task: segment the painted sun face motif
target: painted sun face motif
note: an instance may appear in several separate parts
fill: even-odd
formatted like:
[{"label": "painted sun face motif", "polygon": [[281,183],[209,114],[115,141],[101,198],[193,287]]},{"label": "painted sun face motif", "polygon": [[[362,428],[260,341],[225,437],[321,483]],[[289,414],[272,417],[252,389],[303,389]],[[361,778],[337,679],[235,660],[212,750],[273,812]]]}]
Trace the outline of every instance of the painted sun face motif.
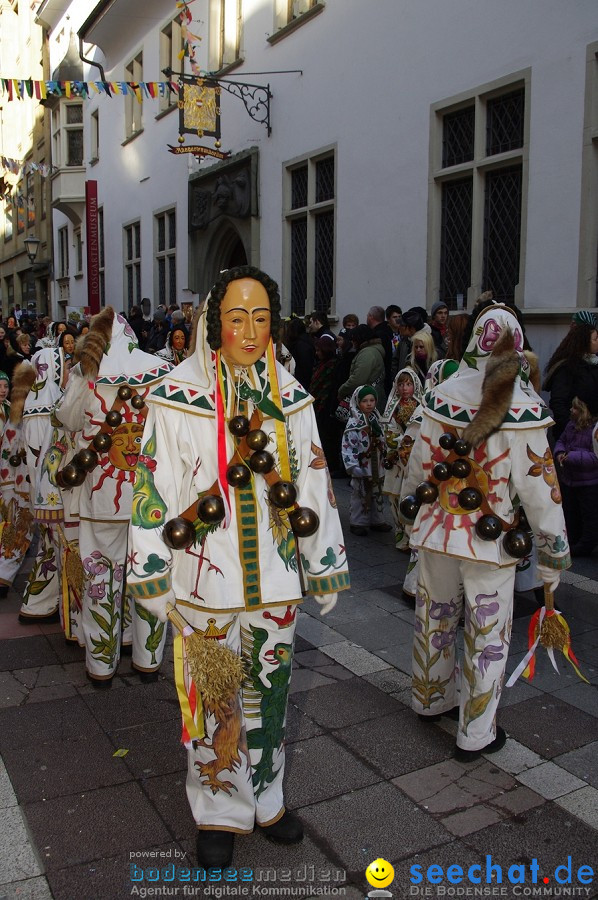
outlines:
[{"label": "painted sun face motif", "polygon": [[126,471],[131,471],[135,470],[141,446],[143,428],[143,424],[131,423],[123,423],[112,431],[112,444],[109,451],[109,458],[111,463],[118,469]]},{"label": "painted sun face motif", "polygon": [[254,364],[265,352],[271,335],[271,317],[269,296],[262,284],[252,278],[243,278],[230,282],[220,307],[222,351],[222,356],[229,364],[246,367]]}]

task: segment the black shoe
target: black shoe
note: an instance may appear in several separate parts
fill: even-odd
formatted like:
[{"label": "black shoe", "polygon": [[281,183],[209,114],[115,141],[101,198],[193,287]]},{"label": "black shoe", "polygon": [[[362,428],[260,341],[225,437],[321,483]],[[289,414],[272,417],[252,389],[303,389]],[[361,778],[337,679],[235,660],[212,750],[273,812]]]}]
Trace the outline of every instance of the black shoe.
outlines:
[{"label": "black shoe", "polygon": [[446,712],[430,715],[422,714],[418,714],[418,718],[422,721],[428,723],[439,722],[443,716],[458,721],[459,717],[459,706],[456,706]]},{"label": "black shoe", "polygon": [[350,530],[352,534],[359,536],[367,536],[368,530],[364,526],[360,526],[350,525]]},{"label": "black shoe", "polygon": [[293,844],[298,843],[302,840],[304,835],[303,826],[299,818],[287,809],[279,820],[268,826],[262,826],[258,825],[259,829],[267,839],[273,842],[283,844]]},{"label": "black shoe", "polygon": [[484,754],[490,754],[500,751],[505,745],[507,736],[503,728],[497,725],[495,739],[485,747],[478,750],[469,750],[463,749],[457,746],[455,752],[454,757],[456,761],[465,763],[479,759]]},{"label": "black shoe", "polygon": [[53,612],[48,614],[37,616],[33,616],[20,613],[18,617],[19,622],[23,624],[46,624],[55,623],[60,621],[60,616],[57,609]]},{"label": "black shoe", "polygon": [[159,672],[158,670],[151,672],[145,672],[139,671],[139,676],[141,683],[147,684],[157,682],[159,677]]},{"label": "black shoe", "polygon": [[206,870],[218,868],[223,869],[231,865],[233,855],[235,834],[231,832],[218,830],[207,830],[199,829],[196,838],[196,852],[198,865]]},{"label": "black shoe", "polygon": [[91,683],[93,687],[97,690],[109,690],[112,686],[112,677],[105,679],[99,679],[92,676],[87,672],[86,674],[87,678]]},{"label": "black shoe", "polygon": [[393,526],[388,523],[381,523],[379,524],[371,525],[370,527],[372,531],[377,532],[388,532],[392,530]]}]

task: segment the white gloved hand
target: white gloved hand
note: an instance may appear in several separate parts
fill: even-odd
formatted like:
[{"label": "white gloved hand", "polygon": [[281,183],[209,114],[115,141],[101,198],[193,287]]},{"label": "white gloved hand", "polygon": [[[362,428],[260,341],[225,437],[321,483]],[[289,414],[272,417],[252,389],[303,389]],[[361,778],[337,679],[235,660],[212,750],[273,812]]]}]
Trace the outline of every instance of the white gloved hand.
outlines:
[{"label": "white gloved hand", "polygon": [[335,606],[337,601],[338,595],[336,592],[323,595],[314,595],[314,598],[320,607],[320,615],[323,616],[330,612]]},{"label": "white gloved hand", "polygon": [[167,612],[167,604],[169,603],[175,606],[176,600],[174,591],[171,589],[165,593],[156,597],[139,599],[135,597],[135,602],[164,623],[168,620]]},{"label": "white gloved hand", "polygon": [[555,569],[538,563],[537,568],[537,576],[549,589],[551,592],[555,592],[560,582],[560,570]]}]

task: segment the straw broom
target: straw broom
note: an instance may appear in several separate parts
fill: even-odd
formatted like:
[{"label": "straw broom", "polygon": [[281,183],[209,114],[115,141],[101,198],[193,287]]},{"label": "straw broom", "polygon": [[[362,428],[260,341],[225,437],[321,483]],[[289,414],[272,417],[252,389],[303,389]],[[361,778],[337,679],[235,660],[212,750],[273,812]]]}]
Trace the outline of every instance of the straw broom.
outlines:
[{"label": "straw broom", "polygon": [[544,590],[544,614],[540,628],[539,637],[539,643],[547,650],[552,663],[556,670],[553,651],[560,650],[573,667],[580,678],[587,683],[589,683],[579,670],[577,660],[571,646],[571,639],[569,626],[560,612],[555,609],[553,593],[546,584]]},{"label": "straw broom", "polygon": [[167,617],[184,637],[189,673],[204,703],[211,705],[227,702],[240,688],[244,675],[243,663],[240,656],[214,639],[204,637],[196,632],[189,623],[173,605],[167,603]]}]

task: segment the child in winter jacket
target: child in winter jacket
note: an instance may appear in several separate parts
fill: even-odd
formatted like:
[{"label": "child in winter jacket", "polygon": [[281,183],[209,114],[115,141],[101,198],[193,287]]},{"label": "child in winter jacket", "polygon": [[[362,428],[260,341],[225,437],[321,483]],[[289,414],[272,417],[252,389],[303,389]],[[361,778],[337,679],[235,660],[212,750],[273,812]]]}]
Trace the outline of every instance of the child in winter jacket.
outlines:
[{"label": "child in winter jacket", "polygon": [[399,513],[399,500],[403,476],[408,458],[402,445],[408,422],[415,411],[423,396],[423,390],[418,376],[409,366],[400,370],[396,376],[384,414],[384,433],[387,451],[385,465],[383,492],[388,495],[395,528],[395,543],[397,549],[408,551],[409,538]]},{"label": "child in winter jacket", "polygon": [[344,431],[342,443],[342,459],[347,472],[351,477],[350,529],[352,533],[361,536],[367,535],[369,526],[374,531],[390,531],[392,526],[384,521],[384,499],[382,493],[383,460],[385,451],[385,445],[379,415],[376,409],[377,397],[376,389],[370,385],[362,385],[353,392],[350,403],[350,416]]},{"label": "child in winter jacket", "polygon": [[576,396],[572,402],[570,413],[571,417],[555,445],[554,452],[562,495],[563,508],[571,549],[571,557],[590,556],[598,542],[598,458],[594,451],[592,435],[598,416],[598,398],[587,398],[587,404]]}]

